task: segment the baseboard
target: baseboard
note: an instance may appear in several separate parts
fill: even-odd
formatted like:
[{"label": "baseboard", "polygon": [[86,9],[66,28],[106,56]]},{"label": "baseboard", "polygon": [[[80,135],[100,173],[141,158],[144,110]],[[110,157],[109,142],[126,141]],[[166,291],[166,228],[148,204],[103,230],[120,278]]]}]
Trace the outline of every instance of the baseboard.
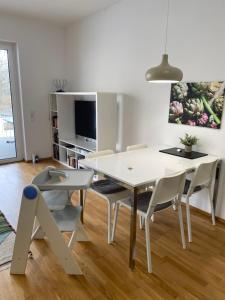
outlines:
[{"label": "baseboard", "polygon": [[[198,208],[191,205],[190,206],[191,210],[196,212],[200,214],[208,217],[211,218],[211,214]],[[225,224],[225,219],[221,218],[222,217],[215,216],[217,222],[218,221],[222,223]],[[182,203],[182,206],[185,206],[185,203]]]},{"label": "baseboard", "polygon": [[[39,158],[39,162],[44,162],[45,161],[52,160],[52,157],[48,157],[46,158]],[[32,160],[24,160],[26,159],[22,160],[27,163],[32,163]]]},{"label": "baseboard", "polygon": [[23,159],[21,160],[13,161],[9,162],[11,161],[4,162],[0,162],[0,167],[1,165],[14,164],[19,163],[25,161]]}]

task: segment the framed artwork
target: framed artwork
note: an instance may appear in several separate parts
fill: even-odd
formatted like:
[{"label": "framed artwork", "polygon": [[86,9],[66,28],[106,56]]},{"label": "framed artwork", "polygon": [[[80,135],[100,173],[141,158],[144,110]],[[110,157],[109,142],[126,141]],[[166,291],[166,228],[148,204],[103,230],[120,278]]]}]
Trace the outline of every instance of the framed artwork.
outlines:
[{"label": "framed artwork", "polygon": [[189,82],[191,83],[181,82],[175,83],[171,85],[170,101],[169,112],[169,123],[184,124],[184,125],[197,126],[211,128],[216,129],[220,129],[224,104],[225,88],[225,82],[214,81],[212,82]]}]

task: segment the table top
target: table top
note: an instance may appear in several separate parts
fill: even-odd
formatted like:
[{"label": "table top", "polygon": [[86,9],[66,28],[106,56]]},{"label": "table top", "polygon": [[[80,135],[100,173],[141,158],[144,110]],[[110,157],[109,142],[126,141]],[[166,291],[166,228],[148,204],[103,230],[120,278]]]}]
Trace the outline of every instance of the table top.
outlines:
[{"label": "table top", "polygon": [[79,163],[80,165],[94,170],[115,179],[132,187],[138,187],[150,183],[154,183],[158,179],[180,171],[186,171],[186,172],[194,170],[200,163],[213,161],[220,158],[210,155],[192,160],[175,156],[174,156],[159,152],[159,150],[149,148],[113,154],[96,158],[80,160]]}]

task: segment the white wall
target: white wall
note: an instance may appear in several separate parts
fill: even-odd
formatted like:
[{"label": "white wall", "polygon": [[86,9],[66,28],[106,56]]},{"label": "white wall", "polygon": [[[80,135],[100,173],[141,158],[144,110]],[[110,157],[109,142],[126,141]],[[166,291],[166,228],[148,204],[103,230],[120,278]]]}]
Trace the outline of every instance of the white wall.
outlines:
[{"label": "white wall", "polygon": [[[16,42],[18,47],[21,76],[22,94],[24,118],[25,135],[27,143],[26,147],[27,153],[27,159],[31,159],[31,153],[36,153],[41,157],[47,157],[51,156],[50,132],[49,127],[49,121],[48,94],[51,90],[52,78],[62,78],[64,74],[64,30],[47,23],[12,16],[0,15],[0,41],[7,41]],[[31,116],[34,112],[34,119],[32,123]]]},{"label": "white wall", "polygon": [[[168,124],[169,86],[149,84],[145,82],[144,74],[149,67],[160,63],[163,48],[166,6],[166,0],[123,0],[114,6],[81,21],[68,28],[66,34],[66,44],[67,74],[71,82],[71,89],[76,90],[96,90],[125,93],[129,104],[125,107],[125,144],[144,142],[148,142],[150,145],[159,144],[180,145],[177,138],[187,132],[198,135],[200,141],[197,149],[225,157],[225,119],[221,130],[198,128]],[[224,17],[225,1],[221,0],[210,1],[206,0],[172,0],[170,16],[168,50],[171,63],[183,69],[185,81],[198,81],[225,80],[225,61],[224,57],[225,49],[225,21]],[[220,200],[217,207],[217,214],[225,219],[225,203]],[[207,202],[202,199],[201,203],[196,205],[207,211],[209,210]]]}]

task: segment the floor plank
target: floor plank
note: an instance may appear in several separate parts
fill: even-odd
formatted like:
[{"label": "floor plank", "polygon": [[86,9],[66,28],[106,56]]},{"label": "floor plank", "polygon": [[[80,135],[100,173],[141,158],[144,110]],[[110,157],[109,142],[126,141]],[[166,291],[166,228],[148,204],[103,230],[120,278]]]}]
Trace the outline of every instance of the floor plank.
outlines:
[{"label": "floor plank", "polygon": [[[31,247],[34,255],[34,260],[29,260],[25,276],[9,276],[9,270],[0,271],[0,300],[7,300],[39,300],[46,299],[72,300],[93,299],[97,300],[108,299],[151,299],[156,300],[167,299],[187,300],[206,299],[225,299],[225,224],[217,222],[216,227],[212,226],[209,218],[194,211],[192,213],[193,235],[193,243],[188,245],[187,250],[182,250],[179,232],[177,213],[172,210],[167,210],[155,217],[155,221],[151,226],[152,253],[153,263],[153,274],[147,273],[144,231],[137,228],[137,262],[135,270],[131,271],[128,266],[129,234],[129,212],[124,208],[120,209],[116,237],[116,242],[112,245],[107,245],[107,224],[106,203],[100,198],[88,192],[84,216],[85,222],[85,228],[90,238],[90,242],[84,243],[76,243],[73,252],[81,267],[84,275],[75,277],[66,275],[56,259],[49,246],[48,241],[34,241]],[[17,224],[22,191],[25,185],[30,183],[34,175],[48,165],[58,165],[52,161],[45,161],[34,165],[24,162],[0,166],[0,208],[15,228]],[[78,195],[74,192],[73,199],[75,205],[78,201]],[[70,234],[64,234],[65,240],[68,241]]]}]

